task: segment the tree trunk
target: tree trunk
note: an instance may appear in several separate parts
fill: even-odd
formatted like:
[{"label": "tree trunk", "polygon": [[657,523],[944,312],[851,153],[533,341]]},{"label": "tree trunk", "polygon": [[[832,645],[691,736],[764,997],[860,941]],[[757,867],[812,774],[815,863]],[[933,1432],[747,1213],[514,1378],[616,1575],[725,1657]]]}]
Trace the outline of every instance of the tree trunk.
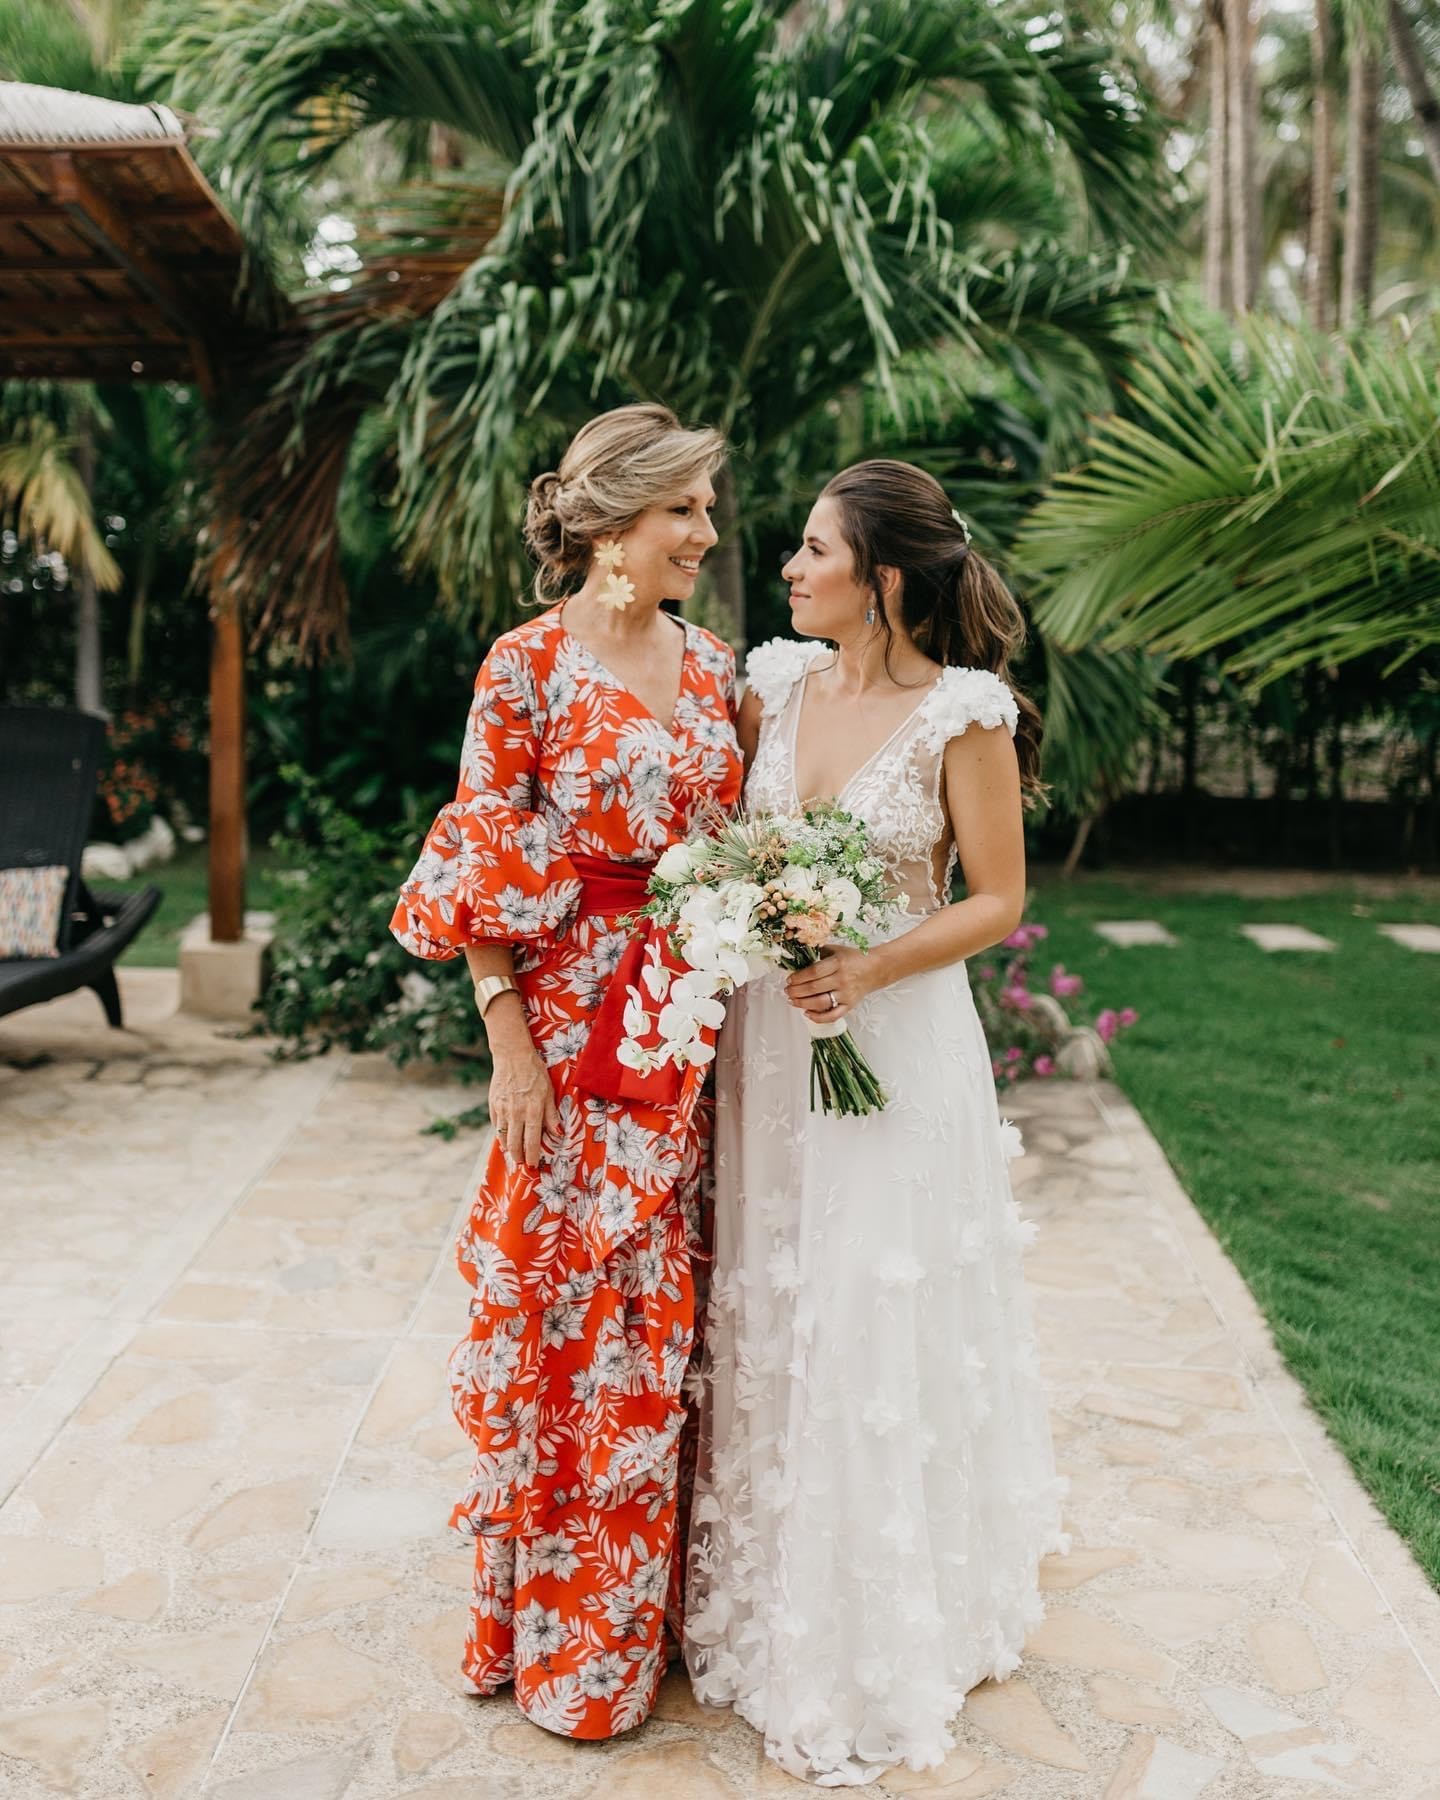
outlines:
[{"label": "tree trunk", "polygon": [[[76,571],[76,625],[75,704],[82,711],[103,715],[101,626],[98,587],[93,569],[85,561]],[[93,421],[87,414],[78,427],[75,455],[75,465],[87,497],[92,503],[95,472],[95,450]]]},{"label": "tree trunk", "polygon": [[1349,330],[1363,323],[1373,299],[1378,223],[1379,136],[1378,106],[1380,79],[1378,53],[1360,39],[1351,48],[1347,105],[1346,206],[1340,306],[1342,327]]},{"label": "tree trunk", "polygon": [[1343,859],[1343,778],[1344,756],[1343,723],[1343,700],[1337,676],[1335,685],[1328,755],[1330,779],[1329,808],[1329,847],[1331,866],[1339,868]]},{"label": "tree trunk", "polygon": [[1228,123],[1226,38],[1223,0],[1207,0],[1210,116],[1208,149],[1209,165],[1206,205],[1204,265],[1204,291],[1207,304],[1217,311],[1227,311],[1230,301],[1230,270],[1227,242]]},{"label": "tree trunk", "polygon": [[705,621],[741,655],[745,647],[745,604],[742,547],[739,528],[738,502],[732,469],[726,464],[715,475],[716,502],[714,519],[720,540],[709,556],[714,615]]},{"label": "tree trunk", "polygon": [[145,632],[149,593],[158,557],[158,546],[154,532],[147,532],[142,541],[127,635],[127,697],[130,705],[138,705],[143,674]]},{"label": "tree trunk", "polygon": [[1389,39],[1396,68],[1406,89],[1434,176],[1440,182],[1440,104],[1431,85],[1423,51],[1411,19],[1398,0],[1389,0],[1387,16]]},{"label": "tree trunk", "polygon": [[1333,30],[1330,0],[1315,0],[1315,20],[1311,40],[1312,96],[1312,163],[1309,225],[1308,310],[1311,323],[1322,332],[1332,329],[1334,321],[1335,186],[1333,96],[1330,82]]},{"label": "tree trunk", "polygon": [[1080,820],[1069,851],[1062,867],[1062,879],[1068,880],[1073,877],[1080,865],[1088,839],[1099,815],[1099,808],[1088,813]]},{"label": "tree trunk", "polygon": [[1198,797],[1198,719],[1199,669],[1193,661],[1183,665],[1181,680],[1182,716],[1182,823],[1184,846],[1187,854],[1193,853],[1198,839],[1197,801]]},{"label": "tree trunk", "polygon": [[1227,166],[1229,202],[1232,299],[1234,313],[1241,316],[1253,309],[1258,289],[1258,212],[1255,188],[1255,97],[1253,75],[1254,23],[1250,0],[1226,0],[1226,28],[1225,37],[1227,84],[1228,146]]}]

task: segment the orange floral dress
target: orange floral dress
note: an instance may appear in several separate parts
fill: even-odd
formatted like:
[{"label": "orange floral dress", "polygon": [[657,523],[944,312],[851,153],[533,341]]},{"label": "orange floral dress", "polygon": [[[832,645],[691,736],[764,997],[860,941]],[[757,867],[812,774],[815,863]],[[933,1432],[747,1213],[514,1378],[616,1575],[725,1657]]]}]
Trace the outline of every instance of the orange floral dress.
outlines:
[{"label": "orange floral dress", "polygon": [[605,862],[648,866],[687,832],[701,806],[734,807],[743,776],[735,734],[734,656],[721,640],[689,622],[675,715],[665,726],[565,629],[558,607],[497,638],[476,679],[455,801],[440,811],[398,902],[391,930],[415,956],[448,960],[472,944],[508,942],[533,1038],[553,1080],[560,1122],[538,1169],[508,1165],[496,1142],[457,1249],[461,1272],[474,1288],[471,1329],[450,1360],[454,1409],[476,1448],[474,1472],[451,1521],[477,1539],[476,1587],[463,1671],[481,1693],[514,1679],[518,1705],[535,1723],[573,1737],[608,1737],[646,1718],[664,1669],[663,1617],[679,1593],[676,1514],[684,1381],[693,1346],[700,1181],[712,1123],[701,1068],[685,1070],[676,1104],[597,1098],[576,1077],[592,1019],[629,939],[620,913],[589,907],[584,870]]}]

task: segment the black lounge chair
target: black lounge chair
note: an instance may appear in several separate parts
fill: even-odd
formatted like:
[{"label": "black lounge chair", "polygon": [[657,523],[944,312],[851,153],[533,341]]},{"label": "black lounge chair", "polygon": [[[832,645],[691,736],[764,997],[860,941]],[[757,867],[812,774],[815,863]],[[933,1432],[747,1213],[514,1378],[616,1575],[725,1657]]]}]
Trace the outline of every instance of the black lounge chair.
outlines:
[{"label": "black lounge chair", "polygon": [[110,1026],[122,1028],[120,997],[114,970],[114,962],[156,910],[162,893],[152,885],[137,893],[92,892],[81,878],[81,861],[94,807],[98,762],[105,736],[105,722],[93,715],[63,708],[0,707],[0,868],[62,866],[69,870],[55,958],[12,958],[0,960],[0,1016],[87,986],[98,995]]}]

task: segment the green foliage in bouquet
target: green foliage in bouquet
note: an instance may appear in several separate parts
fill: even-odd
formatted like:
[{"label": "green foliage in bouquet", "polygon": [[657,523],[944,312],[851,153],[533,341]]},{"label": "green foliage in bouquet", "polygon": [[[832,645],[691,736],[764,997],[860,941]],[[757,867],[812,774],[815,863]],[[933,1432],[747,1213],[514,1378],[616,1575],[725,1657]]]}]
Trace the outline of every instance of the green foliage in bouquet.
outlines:
[{"label": "green foliage in bouquet", "polygon": [[280,1056],[307,1057],[339,1046],[348,1050],[382,1052],[399,1066],[418,1059],[451,1064],[460,1080],[478,1080],[490,1072],[469,983],[445,968],[422,969],[388,931],[396,894],[411,865],[424,823],[414,815],[382,830],[353,819],[297,767],[282,771],[295,790],[305,834],[276,841],[292,870],[278,906],[272,975],[259,1005],[265,1026],[280,1042]]}]

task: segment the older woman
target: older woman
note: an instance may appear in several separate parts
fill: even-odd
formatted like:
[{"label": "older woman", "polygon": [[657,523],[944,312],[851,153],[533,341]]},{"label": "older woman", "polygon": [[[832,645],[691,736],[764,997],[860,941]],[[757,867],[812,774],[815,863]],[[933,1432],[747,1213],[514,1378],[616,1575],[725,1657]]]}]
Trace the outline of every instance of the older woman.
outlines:
[{"label": "older woman", "polygon": [[441,810],[399,901],[391,929],[418,957],[466,957],[494,1061],[489,1103],[496,1137],[459,1249],[460,1270],[475,1288],[470,1332],[450,1364],[456,1413],[476,1446],[474,1473],[452,1520],[478,1540],[473,1620],[462,1668],[481,1694],[513,1679],[518,1706],[536,1724],[571,1737],[608,1738],[647,1717],[664,1668],[664,1612],[679,1590],[675,1529],[682,1384],[692,1345],[697,1191],[710,1128],[701,1067],[657,1081],[618,1068],[590,1035],[622,999],[633,945],[622,920],[642,902],[650,868],[704,806],[732,807],[740,790],[732,652],[709,632],[662,611],[662,601],[690,597],[704,555],[715,542],[712,477],[724,455],[717,433],[685,429],[663,406],[626,406],[589,422],[531,492],[525,527],[549,610],[496,639],[477,677],[455,801]]}]

